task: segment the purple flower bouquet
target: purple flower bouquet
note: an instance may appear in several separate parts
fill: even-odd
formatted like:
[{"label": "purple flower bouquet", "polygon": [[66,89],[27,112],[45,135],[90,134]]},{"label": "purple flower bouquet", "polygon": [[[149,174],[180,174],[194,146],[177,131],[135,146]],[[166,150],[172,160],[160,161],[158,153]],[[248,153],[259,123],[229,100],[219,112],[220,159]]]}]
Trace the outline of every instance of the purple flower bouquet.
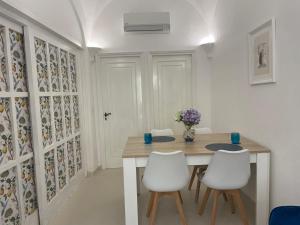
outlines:
[{"label": "purple flower bouquet", "polygon": [[186,128],[186,130],[183,136],[187,142],[192,142],[194,139],[195,134],[193,129],[191,129],[193,126],[199,124],[201,118],[201,114],[195,109],[191,108],[189,109],[188,109],[180,111],[176,114],[175,121],[179,122],[183,122]]}]

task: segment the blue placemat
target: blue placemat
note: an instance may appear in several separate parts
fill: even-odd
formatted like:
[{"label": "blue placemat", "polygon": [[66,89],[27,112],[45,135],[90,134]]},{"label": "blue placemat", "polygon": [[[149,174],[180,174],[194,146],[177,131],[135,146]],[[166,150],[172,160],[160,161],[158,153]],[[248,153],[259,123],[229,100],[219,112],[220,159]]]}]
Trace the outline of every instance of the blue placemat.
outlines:
[{"label": "blue placemat", "polygon": [[153,138],[152,136],[152,141],[155,142],[170,142],[175,140],[175,138],[171,136],[154,136]]},{"label": "blue placemat", "polygon": [[216,151],[220,150],[235,151],[239,151],[243,149],[244,148],[240,146],[235,144],[219,143],[213,143],[215,144],[211,144],[204,146],[209,150]]}]

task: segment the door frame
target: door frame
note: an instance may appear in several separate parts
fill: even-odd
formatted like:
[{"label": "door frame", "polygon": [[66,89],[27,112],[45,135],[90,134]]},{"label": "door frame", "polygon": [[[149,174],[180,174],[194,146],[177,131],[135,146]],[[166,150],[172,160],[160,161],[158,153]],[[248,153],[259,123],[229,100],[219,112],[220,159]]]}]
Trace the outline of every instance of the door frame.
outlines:
[{"label": "door frame", "polygon": [[[106,157],[106,146],[104,131],[104,120],[103,116],[98,116],[99,114],[103,115],[103,97],[99,91],[105,84],[101,82],[101,59],[104,58],[139,57],[141,63],[140,67],[141,69],[142,87],[143,103],[142,107],[143,115],[142,128],[149,131],[153,127],[155,123],[151,116],[154,112],[153,87],[152,73],[153,74],[152,58],[155,56],[166,56],[187,55],[191,55],[191,64],[192,94],[195,91],[197,78],[197,63],[198,57],[196,53],[198,49],[188,50],[166,51],[133,52],[115,53],[102,53],[100,49],[96,51],[93,49],[90,59],[92,65],[91,74],[93,100],[94,108],[93,106],[95,125],[95,134],[96,138],[94,138],[95,142],[97,162],[97,168],[105,169],[107,168]],[[192,97],[192,108],[199,97],[193,94]]]}]

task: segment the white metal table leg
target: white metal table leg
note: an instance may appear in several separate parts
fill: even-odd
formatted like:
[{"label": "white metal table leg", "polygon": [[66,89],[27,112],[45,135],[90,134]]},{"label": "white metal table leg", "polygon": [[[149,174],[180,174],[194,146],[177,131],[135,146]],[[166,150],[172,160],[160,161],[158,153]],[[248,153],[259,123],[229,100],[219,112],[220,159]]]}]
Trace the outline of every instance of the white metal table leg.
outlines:
[{"label": "white metal table leg", "polygon": [[136,167],[135,158],[123,158],[123,167],[124,189],[124,193],[125,215],[125,225],[138,225],[138,212],[137,191],[137,184]]},{"label": "white metal table leg", "polygon": [[257,156],[257,164],[256,162],[257,168],[256,189],[256,225],[267,225],[270,211],[269,206],[269,198],[270,192],[269,188],[270,182],[270,153],[258,153]]}]

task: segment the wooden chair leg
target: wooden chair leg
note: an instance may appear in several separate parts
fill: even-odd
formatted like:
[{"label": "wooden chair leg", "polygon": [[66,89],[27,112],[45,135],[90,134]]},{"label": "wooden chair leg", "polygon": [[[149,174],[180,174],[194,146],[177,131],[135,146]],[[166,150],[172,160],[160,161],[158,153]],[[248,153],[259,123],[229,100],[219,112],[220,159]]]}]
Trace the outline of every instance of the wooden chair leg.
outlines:
[{"label": "wooden chair leg", "polygon": [[154,192],[151,192],[151,194],[148,206],[147,212],[146,216],[147,214],[147,217],[149,217],[151,213],[153,206],[154,198],[154,194],[155,196]]},{"label": "wooden chair leg", "polygon": [[232,215],[233,214],[235,213],[235,206],[233,197],[230,193],[229,195],[229,200],[231,208]]},{"label": "wooden chair leg", "polygon": [[243,202],[241,198],[240,191],[241,190],[235,190],[234,193],[234,197],[236,201],[237,205],[239,209],[241,219],[244,225],[249,225],[248,218]]},{"label": "wooden chair leg", "polygon": [[229,201],[228,200],[227,194],[224,192],[223,193],[223,197],[225,202]]},{"label": "wooden chair leg", "polygon": [[198,211],[199,215],[202,215],[206,206],[208,199],[212,189],[208,187],[203,198]]},{"label": "wooden chair leg", "polygon": [[156,213],[157,211],[158,203],[160,195],[158,192],[154,192],[154,197],[153,204],[151,212],[150,217],[149,225],[155,225]]},{"label": "wooden chair leg", "polygon": [[197,184],[195,198],[195,202],[197,203],[199,199],[199,195],[201,183],[200,180],[197,180]]},{"label": "wooden chair leg", "polygon": [[211,215],[211,225],[215,225],[216,223],[217,210],[218,206],[218,198],[221,193],[221,192],[217,190],[213,190],[213,205]]},{"label": "wooden chair leg", "polygon": [[177,209],[179,213],[180,221],[182,225],[187,225],[186,219],[184,213],[181,201],[180,195],[179,193],[181,192],[175,192],[174,194],[175,196]]},{"label": "wooden chair leg", "polygon": [[199,167],[200,166],[194,166],[192,174],[188,188],[188,190],[191,190],[192,184],[193,186],[194,179],[197,173],[197,171]]},{"label": "wooden chair leg", "polygon": [[183,204],[183,199],[180,191],[178,191],[179,196],[182,204]]}]

